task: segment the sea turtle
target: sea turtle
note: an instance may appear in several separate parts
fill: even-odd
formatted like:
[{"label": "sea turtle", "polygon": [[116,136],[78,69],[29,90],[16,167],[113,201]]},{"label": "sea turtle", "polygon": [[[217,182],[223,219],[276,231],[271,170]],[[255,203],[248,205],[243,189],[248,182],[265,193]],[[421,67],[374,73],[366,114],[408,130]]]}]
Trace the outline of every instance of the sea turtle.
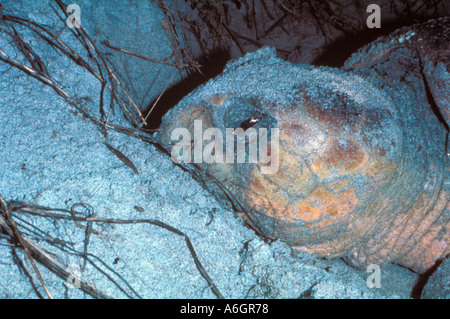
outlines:
[{"label": "sea turtle", "polygon": [[[449,160],[447,145],[448,134],[450,73],[449,68],[450,18],[441,18],[401,29],[366,46],[353,55],[341,69],[292,64],[276,57],[275,50],[265,47],[227,64],[223,73],[195,90],[164,116],[158,136],[173,154],[174,146],[180,143],[180,134],[173,135],[174,129],[185,128],[191,135],[184,151],[195,152],[189,144],[206,146],[214,139],[219,140],[214,134],[200,144],[194,138],[194,123],[202,123],[201,133],[208,128],[217,128],[225,137],[228,129],[242,128],[245,133],[252,128],[258,138],[253,145],[262,150],[261,138],[266,132],[270,142],[265,150],[271,155],[270,161],[259,159],[258,163],[250,163],[250,147],[243,150],[247,163],[201,161],[189,165],[198,168],[193,171],[206,188],[225,201],[230,201],[251,226],[267,237],[281,240],[298,250],[329,258],[345,257],[355,266],[396,262],[421,274],[450,253]],[[263,173],[263,169],[276,164],[276,171]],[[235,147],[232,159],[236,160],[242,151]],[[234,146],[244,136],[235,134]]]}]

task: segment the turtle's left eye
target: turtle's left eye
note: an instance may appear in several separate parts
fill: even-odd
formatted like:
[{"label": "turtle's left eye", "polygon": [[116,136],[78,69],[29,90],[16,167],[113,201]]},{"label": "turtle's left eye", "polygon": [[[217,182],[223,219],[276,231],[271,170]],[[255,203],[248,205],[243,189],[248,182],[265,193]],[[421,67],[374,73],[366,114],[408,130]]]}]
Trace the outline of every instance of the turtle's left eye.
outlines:
[{"label": "turtle's left eye", "polygon": [[245,131],[249,128],[255,125],[259,120],[259,119],[253,117],[250,119],[246,120],[240,124],[239,128],[241,128]]}]

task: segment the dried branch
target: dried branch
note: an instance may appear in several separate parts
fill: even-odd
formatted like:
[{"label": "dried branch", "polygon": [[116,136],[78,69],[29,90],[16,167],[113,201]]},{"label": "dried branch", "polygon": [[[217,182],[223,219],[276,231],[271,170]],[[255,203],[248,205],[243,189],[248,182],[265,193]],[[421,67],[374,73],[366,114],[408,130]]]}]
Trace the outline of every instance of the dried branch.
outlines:
[{"label": "dried branch", "polygon": [[54,298],[45,284],[39,270],[38,269],[31,254],[32,248],[32,244],[28,241],[24,240],[8,208],[0,194],[0,207],[2,211],[5,216],[4,218],[0,219],[0,226],[8,233],[11,238],[19,243],[24,251],[33,268],[47,295],[50,299]]},{"label": "dried branch", "polygon": [[[149,224],[163,228],[175,234],[184,238],[191,255],[197,268],[201,275],[207,282],[211,290],[218,298],[222,299],[224,298],[202,265],[197,255],[190,239],[186,234],[175,228],[163,222],[153,219],[142,219],[138,220],[134,219],[129,220],[100,218],[92,217],[92,214],[84,215],[74,210],[73,207],[69,210],[63,209],[54,209],[46,207],[33,205],[29,205],[25,203],[14,201],[10,201],[9,205],[14,213],[23,213],[46,218],[50,218],[54,220],[66,220],[76,222],[104,223],[113,224]],[[42,260],[42,257],[48,257],[49,253],[44,253],[44,256],[37,256],[37,261]],[[51,263],[47,260],[43,260],[46,265],[50,264],[54,264],[54,258]],[[58,270],[59,273],[61,270],[61,266]],[[0,226],[2,226],[1,219],[0,220]],[[38,247],[33,243],[33,247]],[[85,258],[87,256],[80,255]]]},{"label": "dried branch", "polygon": [[150,58],[148,57],[143,56],[137,53],[136,53],[123,49],[110,45],[108,41],[102,41],[102,44],[111,49],[127,54],[138,57],[147,61],[163,64],[175,67],[180,69],[185,68],[190,66],[187,64],[178,65],[178,64],[168,62]]}]

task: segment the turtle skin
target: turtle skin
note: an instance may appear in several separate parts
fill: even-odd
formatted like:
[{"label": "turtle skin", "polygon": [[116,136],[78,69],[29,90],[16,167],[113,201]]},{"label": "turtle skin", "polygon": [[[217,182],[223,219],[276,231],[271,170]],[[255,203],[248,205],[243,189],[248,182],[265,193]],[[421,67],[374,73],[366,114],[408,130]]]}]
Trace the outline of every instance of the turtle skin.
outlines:
[{"label": "turtle skin", "polygon": [[[229,63],[221,75],[209,81],[187,96],[164,116],[158,137],[170,151],[176,143],[171,133],[177,128],[186,128],[193,134],[195,120],[202,120],[202,130],[213,127],[226,134],[226,129],[251,126],[256,130],[266,127],[269,137],[268,151],[279,155],[276,172],[264,175],[261,169],[274,163],[261,161],[254,163],[191,163],[194,176],[223,203],[231,202],[236,210],[253,228],[266,237],[281,240],[298,250],[327,258],[345,257],[351,264],[360,267],[372,264],[396,263],[423,274],[439,260],[449,255],[450,227],[448,154],[447,149],[450,80],[448,64],[449,42],[449,19],[439,19],[399,30],[368,45],[353,55],[341,69],[292,64],[277,58],[274,50],[266,47]],[[279,130],[278,144],[270,139],[275,129]]]}]

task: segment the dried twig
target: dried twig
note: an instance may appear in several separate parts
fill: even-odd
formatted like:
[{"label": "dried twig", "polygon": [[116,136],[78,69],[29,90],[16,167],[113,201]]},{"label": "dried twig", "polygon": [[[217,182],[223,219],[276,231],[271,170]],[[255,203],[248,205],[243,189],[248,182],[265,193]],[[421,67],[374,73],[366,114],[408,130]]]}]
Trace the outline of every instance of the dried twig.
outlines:
[{"label": "dried twig", "polygon": [[[105,59],[100,51],[84,29],[80,25],[80,28],[76,28],[76,31],[69,29],[73,32],[77,32],[79,36],[76,37],[85,45],[86,49],[91,55],[92,59],[95,59],[91,53],[90,49],[92,49],[101,62],[103,67],[106,69],[108,76],[111,85],[117,84],[121,89],[123,94],[127,97],[128,101],[134,108],[141,122],[146,125],[145,121],[141,112],[139,108],[136,104],[118,79]],[[58,5],[61,9],[66,17],[68,17],[67,6],[60,0],[54,0]],[[121,104],[122,107],[125,107],[127,112],[130,113],[128,109],[124,104]],[[96,62],[100,70],[101,69],[100,64],[97,60]]]},{"label": "dried twig", "polygon": [[[31,276],[23,263],[18,261],[20,260],[15,252],[16,247],[23,249],[44,290],[49,298],[53,299],[54,298],[45,284],[41,275],[36,265],[35,260],[63,279],[68,279],[71,275],[67,270],[67,266],[62,264],[49,253],[44,250],[33,241],[23,236],[10,211],[9,207],[0,195],[0,229],[9,236],[9,240],[13,245],[13,250],[16,262],[29,278],[31,283],[39,297],[42,297],[34,283]],[[94,297],[109,298],[109,297],[91,286],[83,280],[80,279],[80,289]]]},{"label": "dried twig", "polygon": [[[79,54],[72,49],[66,44],[53,32],[47,27],[38,24],[29,20],[11,15],[3,14],[0,18],[3,23],[13,30],[14,27],[6,23],[15,23],[28,28],[34,32],[46,42],[54,49],[65,55],[78,65],[86,69],[100,81],[102,86],[100,94],[100,111],[102,121],[105,113],[103,109],[103,97],[105,87],[109,88],[111,94],[110,113],[113,112],[114,100],[122,108],[128,119],[135,123],[135,118],[132,111],[128,108],[128,104],[133,107],[141,125],[146,125],[145,119],[136,104],[120,82],[103,56],[94,43],[83,29],[70,30],[83,45],[85,48],[88,56],[94,63],[97,70]],[[17,32],[12,31],[8,33],[12,38],[12,43],[16,43],[16,45],[30,63],[31,67],[26,65],[18,60],[7,55],[3,49],[0,53],[0,59],[5,62],[21,70],[34,77],[45,84],[51,86],[60,95],[67,100],[77,101],[65,92],[62,92],[62,89],[50,75],[47,70],[41,58],[34,53],[29,45],[24,45],[25,41],[21,39]],[[120,93],[124,93],[125,101],[115,89],[115,85],[120,88]],[[61,1],[55,0],[63,11],[65,6]],[[102,69],[105,69],[108,76],[108,80],[105,79]],[[58,14],[59,19],[64,22],[64,19]],[[85,117],[87,112],[82,112]]]},{"label": "dried twig", "polygon": [[0,194],[0,207],[4,213],[5,217],[0,217],[0,226],[9,234],[11,238],[15,240],[20,244],[33,268],[47,295],[50,299],[54,299],[52,295],[47,287],[44,282],[40,272],[37,267],[31,254],[30,250],[33,251],[32,247],[32,243],[28,241],[25,241],[17,227],[17,225],[14,220],[9,210],[7,205],[4,201]]},{"label": "dried twig", "polygon": [[107,148],[120,159],[123,163],[129,167],[137,174],[139,174],[139,173],[135,165],[121,152],[107,143],[104,143]]},{"label": "dried twig", "polygon": [[[48,208],[48,207],[28,205],[25,203],[14,201],[12,201],[8,204],[11,206],[11,210],[17,213],[19,212],[41,217],[50,218],[56,220],[60,219],[78,222],[105,223],[114,224],[151,224],[165,229],[175,234],[184,238],[196,266],[202,276],[207,282],[211,290],[218,298],[222,299],[224,298],[202,265],[196,253],[192,243],[188,236],[179,230],[163,222],[153,219],[142,219],[138,220],[134,219],[129,220],[117,219],[96,218],[89,215],[85,216],[73,210],[57,209]],[[55,213],[51,211],[57,211],[60,213]]]},{"label": "dried twig", "polygon": [[127,54],[138,57],[147,61],[163,64],[175,67],[181,69],[181,68],[185,68],[189,66],[188,64],[184,64],[180,65],[173,63],[168,62],[150,58],[148,57],[143,56],[137,53],[136,53],[123,49],[110,45],[108,41],[102,41],[102,44],[106,46],[111,49]]}]

